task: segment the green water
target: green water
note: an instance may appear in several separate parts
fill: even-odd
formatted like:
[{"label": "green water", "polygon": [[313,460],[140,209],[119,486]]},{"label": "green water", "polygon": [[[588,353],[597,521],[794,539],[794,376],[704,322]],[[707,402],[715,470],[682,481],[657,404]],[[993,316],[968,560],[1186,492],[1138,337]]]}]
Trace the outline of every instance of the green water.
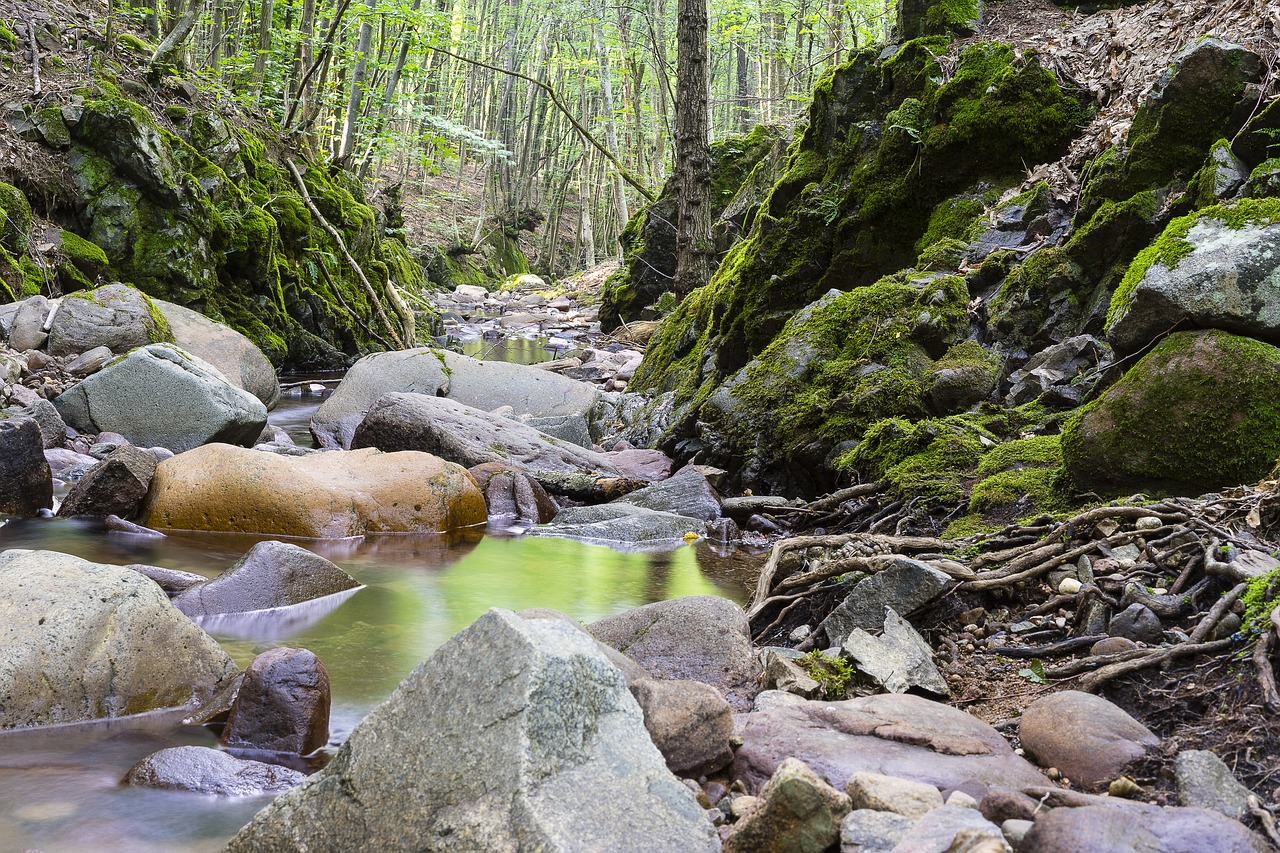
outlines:
[{"label": "green water", "polygon": [[[658,599],[710,593],[743,602],[761,558],[749,555],[718,555],[704,545],[684,547],[667,554],[629,554],[564,540],[476,537],[466,541],[438,537],[388,536],[355,541],[297,542],[338,563],[365,587],[333,607],[302,608],[286,623],[277,614],[211,630],[241,666],[269,647],[288,646],[311,648],[326,665],[333,685],[332,743],[335,747],[370,708],[386,697],[403,677],[449,637],[491,607],[553,607],[586,622]],[[214,742],[204,730],[183,730],[167,719],[134,719],[103,725],[0,735],[0,853],[31,848],[43,851],[217,851],[266,801],[217,799],[194,794],[122,788],[117,782],[134,762],[164,746]],[[215,576],[234,562],[261,537],[201,534],[174,535],[158,541],[98,530],[88,523],[62,520],[30,520],[0,525],[0,548],[45,548],[108,563],[143,562]]]}]

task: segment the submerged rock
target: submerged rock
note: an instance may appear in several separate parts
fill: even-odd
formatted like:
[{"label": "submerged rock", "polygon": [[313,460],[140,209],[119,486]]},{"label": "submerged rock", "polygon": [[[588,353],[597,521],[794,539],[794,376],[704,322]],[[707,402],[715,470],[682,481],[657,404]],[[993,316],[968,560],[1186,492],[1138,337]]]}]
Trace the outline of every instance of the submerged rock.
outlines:
[{"label": "submerged rock", "polygon": [[244,612],[289,606],[358,588],[358,582],[332,562],[301,547],[276,541],[265,541],[257,544],[232,566],[216,578],[188,589],[172,601],[174,606],[190,616],[197,616]]},{"label": "submerged rock", "polygon": [[645,549],[670,549],[686,542],[689,537],[702,537],[706,531],[706,523],[694,518],[615,502],[596,506],[568,507],[559,511],[549,523],[529,529],[525,535],[566,538],[587,542],[600,542]]},{"label": "submerged rock", "polygon": [[329,766],[267,807],[228,844],[229,853],[278,849],[375,850],[519,850],[714,851],[720,847],[713,828],[692,794],[668,770],[644,728],[641,713],[622,676],[578,629],[554,620],[524,620],[507,611],[491,610],[439,649],[358,725]]},{"label": "submerged rock", "polygon": [[211,365],[168,344],[156,344],[136,349],[57,397],[54,402],[67,423],[84,433],[117,432],[139,447],[160,446],[179,453],[210,442],[252,445],[267,422],[267,410],[260,400],[231,384]]},{"label": "submerged rock", "polygon": [[122,782],[127,785],[223,796],[245,797],[279,793],[299,785],[306,777],[298,771],[258,761],[240,759],[214,749],[197,746],[184,746],[165,749],[148,756],[129,770]]},{"label": "submerged rock", "polygon": [[482,494],[465,469],[421,452],[383,453],[372,449],[342,453],[319,453],[301,457],[287,457],[214,443],[175,456],[159,464],[147,500],[140,512],[140,523],[155,529],[204,530],[324,538],[356,536],[379,532],[449,532],[485,523],[487,515]]},{"label": "submerged rock", "polygon": [[202,703],[239,672],[237,666],[218,644],[171,605],[161,588],[142,575],[122,567],[92,563],[66,554],[44,551],[0,551],[0,647],[6,651],[0,658],[0,729],[77,722]]}]

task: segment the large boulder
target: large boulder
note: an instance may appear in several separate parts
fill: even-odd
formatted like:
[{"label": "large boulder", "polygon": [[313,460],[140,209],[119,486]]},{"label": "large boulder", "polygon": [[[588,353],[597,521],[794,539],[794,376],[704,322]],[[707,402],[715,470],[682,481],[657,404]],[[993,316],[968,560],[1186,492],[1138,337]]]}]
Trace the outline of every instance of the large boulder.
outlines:
[{"label": "large boulder", "polygon": [[1039,816],[1019,847],[1019,853],[1160,853],[1264,853],[1272,848],[1264,840],[1238,823],[1216,812],[1195,808],[1162,808],[1155,806],[1128,805],[1121,807],[1092,805],[1076,808],[1057,808]]},{"label": "large boulder", "polygon": [[258,796],[283,792],[301,783],[306,777],[298,771],[262,762],[236,758],[221,751],[199,746],[184,746],[165,749],[146,757],[129,770],[122,781],[127,785],[223,796]]},{"label": "large boulder", "polygon": [[58,509],[58,515],[65,517],[86,515],[95,516],[116,515],[125,518],[131,517],[146,495],[157,465],[155,456],[145,450],[129,445],[124,445],[115,449],[89,471],[74,485]]},{"label": "large boulder", "polygon": [[280,396],[279,382],[272,364],[255,344],[236,330],[185,307],[161,300],[151,300],[168,322],[175,343],[189,353],[215,366],[230,383],[254,395],[269,409],[275,406]]},{"label": "large boulder", "polygon": [[669,478],[631,493],[615,502],[628,505],[710,521],[721,517],[721,506],[719,497],[709,483],[705,475],[692,466],[688,466]]},{"label": "large boulder", "polygon": [[1211,208],[1172,222],[1158,241],[1138,255],[1113,299],[1107,326],[1108,339],[1121,352],[1137,351],[1171,328],[1217,328],[1275,343],[1280,342],[1280,258],[1273,249],[1280,238],[1280,199],[1262,199]]},{"label": "large boulder", "polygon": [[717,687],[736,711],[746,710],[758,689],[757,684],[760,667],[752,648],[746,615],[738,605],[728,600],[712,596],[694,596],[653,603],[602,619],[587,626],[592,635],[640,664],[656,678],[696,680]]},{"label": "large boulder", "polygon": [[507,611],[491,610],[439,649],[358,725],[329,766],[266,808],[228,844],[229,853],[270,850],[522,850],[711,851],[720,849],[714,829],[692,794],[668,771],[644,729],[641,713],[621,674],[577,628],[555,620],[524,620]]},{"label": "large boulder", "polygon": [[487,516],[483,496],[465,469],[421,452],[383,453],[372,449],[342,453],[318,453],[295,458],[214,443],[175,456],[159,464],[148,498],[139,513],[140,523],[152,528],[258,533],[267,535],[327,538],[355,536],[378,532],[448,532],[484,523]]},{"label": "large boulder", "polygon": [[1024,710],[1019,720],[1019,737],[1028,755],[1045,767],[1055,767],[1075,784],[1087,789],[1104,788],[1122,773],[1128,765],[1144,756],[1160,739],[1124,711],[1102,697],[1078,691],[1055,692],[1035,701]]},{"label": "large boulder", "polygon": [[257,544],[230,568],[213,580],[189,588],[173,600],[174,606],[193,617],[260,610],[288,606],[359,588],[359,584],[350,575],[328,560],[296,545],[269,540]]},{"label": "large boulder", "polygon": [[40,510],[52,507],[52,475],[50,466],[44,454],[43,440],[38,423],[30,418],[15,418],[0,421],[0,515],[35,516]]},{"label": "large boulder", "polygon": [[1078,489],[1107,493],[1162,489],[1195,493],[1259,479],[1271,470],[1280,454],[1280,348],[1217,330],[1171,334],[1126,373],[1122,379],[1069,420],[1062,430],[1063,459]]},{"label": "large boulder", "polygon": [[427,452],[467,467],[493,462],[513,466],[533,474],[544,472],[582,473],[591,472],[620,476],[620,472],[601,454],[548,436],[522,423],[470,407],[454,400],[415,393],[391,392],[374,402],[350,441],[352,448],[373,447],[389,452],[411,450]]},{"label": "large boulder", "polygon": [[216,642],[171,605],[160,587],[140,574],[118,566],[96,564],[59,552],[17,550],[0,552],[0,649],[0,729],[77,722],[202,703],[238,674],[238,667]]},{"label": "large boulder", "polygon": [[311,421],[311,432],[322,448],[349,447],[354,433],[366,413],[385,393],[398,392],[446,397],[470,407],[487,411],[510,405],[515,413],[544,417],[587,414],[596,400],[597,393],[593,386],[571,380],[559,375],[523,365],[484,361],[429,347],[395,352],[379,353],[362,358],[353,365],[335,391],[322,404]]},{"label": "large boulder", "polygon": [[47,349],[50,354],[59,357],[81,354],[103,345],[115,353],[124,353],[141,346],[175,340],[164,316],[158,312],[150,298],[132,286],[116,283],[92,290],[73,293],[62,299],[50,325]]},{"label": "large boulder", "polygon": [[884,694],[836,702],[806,700],[788,694],[771,692],[760,696],[759,709],[739,717],[739,733],[744,742],[735,755],[734,772],[752,790],[759,790],[787,757],[797,757],[842,790],[854,774],[865,771],[927,783],[944,790],[970,783],[1018,788],[1046,784],[1046,776],[1017,754],[994,728],[961,710],[912,695]]},{"label": "large boulder", "polygon": [[211,442],[251,445],[261,433],[267,419],[266,407],[256,397],[230,384],[215,367],[168,344],[155,344],[136,349],[55,398],[55,404],[67,423],[82,432],[97,433],[108,431],[119,433],[135,445],[165,447],[177,453]]}]

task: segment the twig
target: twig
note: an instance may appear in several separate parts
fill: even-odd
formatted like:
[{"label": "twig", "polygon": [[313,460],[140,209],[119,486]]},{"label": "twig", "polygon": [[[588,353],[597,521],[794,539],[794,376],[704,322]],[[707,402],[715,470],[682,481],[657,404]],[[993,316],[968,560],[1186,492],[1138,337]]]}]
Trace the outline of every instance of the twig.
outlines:
[{"label": "twig", "polygon": [[1034,647],[1008,647],[984,650],[984,653],[1017,659],[1057,657],[1072,654],[1081,649],[1090,647],[1095,643],[1106,638],[1105,634],[1072,638],[1055,643]]},{"label": "twig", "polygon": [[40,57],[33,19],[27,18],[27,25],[31,55],[33,85],[32,92],[33,96],[39,96],[42,92],[42,86],[39,73]]},{"label": "twig", "polygon": [[1250,794],[1247,799],[1247,804],[1250,812],[1258,821],[1274,847],[1280,848],[1280,835],[1277,831],[1275,817],[1262,803],[1259,797],[1254,794]]},{"label": "twig", "polygon": [[1086,692],[1095,692],[1113,679],[1157,665],[1177,657],[1205,654],[1222,650],[1232,645],[1234,641],[1229,639],[1195,644],[1187,642],[1174,646],[1153,651],[1143,657],[1102,667],[1081,679],[1079,683],[1080,689]]},{"label": "twig", "polygon": [[1221,620],[1249,586],[1245,583],[1240,583],[1222,596],[1201,620],[1188,638],[1188,642],[1195,643],[1201,642],[1211,634]]},{"label": "twig", "polygon": [[1280,711],[1280,691],[1278,691],[1271,659],[1271,649],[1275,635],[1274,630],[1268,629],[1259,640],[1252,656],[1252,660],[1263,697],[1264,706],[1272,712]]}]

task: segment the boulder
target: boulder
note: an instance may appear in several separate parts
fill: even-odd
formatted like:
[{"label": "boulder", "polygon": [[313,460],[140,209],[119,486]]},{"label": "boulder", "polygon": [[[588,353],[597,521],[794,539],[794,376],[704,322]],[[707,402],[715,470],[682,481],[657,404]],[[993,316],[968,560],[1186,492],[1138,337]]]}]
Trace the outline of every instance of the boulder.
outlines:
[{"label": "boulder", "polygon": [[43,327],[52,307],[45,297],[37,295],[22,301],[13,316],[8,333],[8,347],[19,352],[40,349],[49,338]]},{"label": "boulder", "polygon": [[955,584],[949,576],[922,562],[895,555],[886,568],[856,583],[843,600],[819,625],[817,630],[824,632],[830,645],[842,645],[855,629],[877,630],[883,627],[887,610],[909,615],[940,596]]},{"label": "boulder", "polygon": [[1076,808],[1057,808],[1039,816],[1019,847],[1019,853],[1206,853],[1263,853],[1271,846],[1237,822],[1215,812],[1202,809],[1130,805],[1122,806],[1090,805]]},{"label": "boulder", "polygon": [[174,596],[197,584],[204,583],[207,579],[202,575],[189,572],[144,564],[126,564],[123,568],[136,572],[153,581],[168,595]]},{"label": "boulder", "polygon": [[941,789],[978,785],[1017,787],[1046,784],[1043,774],[1015,752],[993,727],[960,710],[913,695],[884,694],[836,702],[804,700],[786,693],[768,692],[757,698],[757,710],[738,718],[739,734],[744,743],[736,751],[733,772],[752,790],[758,790],[786,757],[797,757],[842,790],[855,773],[865,771],[926,783]]},{"label": "boulder", "polygon": [[525,424],[543,433],[561,441],[567,442],[591,450],[593,443],[586,418],[580,414],[571,415],[535,418],[531,417],[521,419]]},{"label": "boulder", "polygon": [[623,450],[616,449],[605,453],[604,457],[626,477],[654,482],[663,480],[670,476],[673,462],[665,453],[656,449],[641,449],[632,448]]},{"label": "boulder", "polygon": [[151,344],[174,341],[173,334],[165,319],[148,296],[130,285],[115,283],[91,290],[76,292],[63,297],[50,325],[47,351],[55,357],[76,356],[99,347],[106,347],[115,353],[122,353]]},{"label": "boulder", "polygon": [[748,621],[740,606],[728,600],[712,596],[694,596],[653,603],[602,619],[588,626],[592,636],[625,654],[659,679],[688,679],[710,684],[720,690],[735,711],[747,710],[756,692],[760,669],[751,644]]},{"label": "boulder", "polygon": [[325,746],[328,740],[331,697],[328,673],[322,662],[309,650],[283,647],[269,650],[255,657],[248,667],[220,738],[220,744],[228,747],[307,755]]},{"label": "boulder", "polygon": [[1134,642],[1154,643],[1159,641],[1163,631],[1162,621],[1150,608],[1135,602],[1113,616],[1108,622],[1107,633],[1112,637],[1124,638]]},{"label": "boulder", "polygon": [[843,644],[843,650],[856,665],[859,671],[869,676],[890,693],[903,693],[915,689],[943,697],[949,696],[949,688],[934,662],[931,647],[908,622],[891,609],[887,608],[881,637],[875,637],[856,627]]},{"label": "boulder", "polygon": [[482,494],[465,469],[421,452],[385,453],[371,450],[288,457],[215,443],[167,459],[158,466],[148,497],[139,514],[139,523],[154,529],[204,530],[322,538],[357,536],[377,532],[450,532],[485,522],[487,515]]},{"label": "boulder", "polygon": [[933,809],[941,808],[944,804],[941,792],[930,784],[867,772],[858,772],[851,776],[845,788],[854,809],[869,809],[892,812],[913,819],[920,818]]},{"label": "boulder", "polygon": [[536,524],[550,522],[559,510],[559,506],[538,481],[517,468],[499,463],[483,463],[468,470],[486,496],[489,519],[511,519]]},{"label": "boulder", "polygon": [[669,550],[685,543],[691,537],[702,537],[706,531],[706,523],[686,516],[646,509],[615,502],[596,506],[568,507],[559,511],[550,523],[529,529],[525,535],[564,538],[631,547],[641,550]]},{"label": "boulder", "polygon": [[192,617],[253,611],[288,606],[360,588],[355,579],[328,560],[296,545],[269,540],[257,544],[231,567],[216,578],[188,589],[172,601],[175,607]]},{"label": "boulder", "polygon": [[429,348],[419,348],[397,352],[379,353],[362,358],[353,365],[335,391],[322,404],[311,421],[312,433],[321,447],[349,447],[354,432],[368,410],[386,393],[396,392],[445,397],[472,408],[488,412],[509,404],[516,415],[528,414],[537,417],[585,415],[596,401],[597,393],[592,386],[528,366],[479,360],[458,354]]},{"label": "boulder", "polygon": [[1055,767],[1072,782],[1086,789],[1104,789],[1132,762],[1144,756],[1149,748],[1158,745],[1159,739],[1120,708],[1100,697],[1077,691],[1060,691],[1037,700],[1024,710],[1019,720],[1019,736],[1026,753],[1045,767]]},{"label": "boulder", "polygon": [[724,847],[724,853],[823,853],[838,841],[842,819],[850,812],[849,798],[823,780],[801,761],[791,758],[781,764],[759,795],[759,803],[734,825]]},{"label": "boulder", "polygon": [[540,472],[584,473],[595,472],[618,476],[619,472],[602,455],[570,443],[559,441],[517,421],[478,410],[452,400],[413,393],[387,393],[377,400],[354,433],[351,448],[374,447],[385,451],[416,450],[434,454],[467,467],[493,462],[505,464],[535,475]]},{"label": "boulder", "polygon": [[1195,494],[1244,482],[1255,482],[1268,474],[1280,453],[1280,351],[1277,347],[1217,330],[1174,333],[1161,342],[1100,397],[1068,419],[1062,431],[1063,459],[1077,489],[1107,493],[1162,490]]},{"label": "boulder", "polygon": [[102,461],[94,457],[65,448],[50,448],[45,450],[44,455],[46,460],[49,464],[53,477],[70,482],[77,480]]},{"label": "boulder", "polygon": [[67,440],[67,426],[53,404],[44,399],[38,399],[24,406],[20,415],[32,418],[39,425],[44,448],[51,449],[62,446]]},{"label": "boulder", "polygon": [[720,499],[705,476],[692,466],[687,466],[669,478],[629,494],[613,503],[639,507],[709,521],[721,517]]},{"label": "boulder", "polygon": [[945,805],[926,814],[901,837],[898,849],[921,853],[999,853],[1011,853],[1011,849],[1006,843],[1000,827],[988,821],[975,809],[954,805]]},{"label": "boulder", "polygon": [[906,833],[915,823],[913,819],[890,812],[855,808],[842,821],[840,835],[841,853],[891,853]]},{"label": "boulder", "polygon": [[1112,362],[1113,356],[1109,345],[1089,335],[1079,335],[1050,346],[1031,357],[1024,365],[1009,376],[1010,389],[1005,399],[1008,407],[1016,407],[1039,399],[1055,408],[1074,408],[1098,381],[1088,382],[1083,378],[1093,371],[1100,378],[1099,366]]},{"label": "boulder", "polygon": [[1105,332],[1116,350],[1126,353],[1139,350],[1172,328],[1215,328],[1280,344],[1280,259],[1273,250],[1280,237],[1280,198],[1214,207],[1173,221],[1154,244],[1137,257],[1113,299]]},{"label": "boulder", "polygon": [[673,774],[691,778],[707,775],[728,765],[734,759],[730,743],[733,733],[732,710],[716,688],[702,682],[683,680],[658,680],[645,678],[631,684],[630,689],[643,711],[645,727]]},{"label": "boulder", "polygon": [[52,507],[52,475],[50,465],[46,459],[40,428],[34,419],[23,417],[0,421],[0,515],[35,516],[40,510]]},{"label": "boulder", "polygon": [[720,848],[714,829],[689,789],[670,774],[644,728],[641,713],[622,676],[579,630],[553,619],[524,620],[507,611],[491,610],[442,646],[359,724],[328,766],[263,810],[228,844],[229,853],[278,849],[355,850],[525,850],[712,851]]},{"label": "boulder", "polygon": [[280,397],[280,387],[274,368],[260,349],[242,334],[193,310],[162,300],[152,300],[155,306],[168,322],[175,343],[185,351],[216,367],[231,384],[248,392],[256,397],[269,409],[273,409]]},{"label": "boulder", "polygon": [[184,746],[165,749],[148,756],[131,768],[123,778],[124,785],[181,791],[210,795],[242,797],[281,793],[300,784],[307,777],[298,771],[258,761],[240,759],[214,749],[197,746]]},{"label": "boulder", "polygon": [[156,458],[146,451],[131,445],[124,445],[114,450],[92,468],[74,485],[58,510],[58,516],[65,517],[89,515],[94,516],[116,515],[125,518],[131,517],[146,496],[148,488],[157,466]]},{"label": "boulder", "polygon": [[1174,774],[1178,805],[1208,809],[1219,812],[1234,820],[1240,820],[1249,815],[1248,799],[1251,792],[1234,777],[1229,767],[1213,753],[1205,750],[1184,750],[1177,755],[1174,762]]},{"label": "boulder", "polygon": [[66,554],[44,551],[0,551],[0,647],[6,650],[0,658],[0,729],[78,722],[203,703],[239,671],[219,645],[170,604],[164,592],[153,581],[122,567],[91,563]]},{"label": "boulder", "polygon": [[267,412],[261,401],[231,384],[211,365],[168,344],[156,344],[139,348],[87,378],[55,399],[55,404],[67,423],[83,433],[118,432],[135,445],[164,447],[179,453],[212,441],[251,445],[266,424]]}]

